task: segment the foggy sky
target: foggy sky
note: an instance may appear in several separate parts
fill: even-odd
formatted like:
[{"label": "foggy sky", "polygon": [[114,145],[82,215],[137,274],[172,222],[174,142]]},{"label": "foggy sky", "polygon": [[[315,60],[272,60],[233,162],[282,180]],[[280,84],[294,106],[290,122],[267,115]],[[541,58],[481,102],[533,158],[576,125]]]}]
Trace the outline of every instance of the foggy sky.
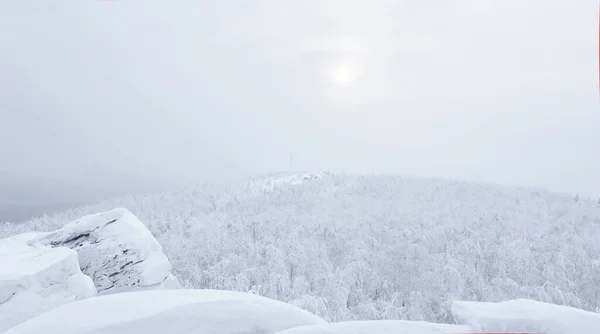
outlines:
[{"label": "foggy sky", "polygon": [[598,98],[597,2],[589,0],[490,0],[418,1],[414,0],[192,1],[123,0],[115,1],[52,1],[0,0],[0,200],[7,202],[71,202],[167,188],[195,182],[290,169],[290,153],[293,158],[293,169],[395,174],[484,181],[512,185],[531,185],[583,196],[600,197],[600,110]]}]

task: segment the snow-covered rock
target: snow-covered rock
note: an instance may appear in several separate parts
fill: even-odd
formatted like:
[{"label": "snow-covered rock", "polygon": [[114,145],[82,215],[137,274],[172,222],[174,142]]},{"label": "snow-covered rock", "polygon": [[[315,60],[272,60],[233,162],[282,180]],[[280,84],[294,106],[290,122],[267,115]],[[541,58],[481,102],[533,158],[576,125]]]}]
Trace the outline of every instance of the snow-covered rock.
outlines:
[{"label": "snow-covered rock", "polygon": [[143,289],[180,288],[177,280],[170,272],[172,266],[162,251],[162,247],[146,227],[131,213],[125,209],[116,209],[111,211],[83,217],[67,224],[59,230],[44,233],[30,232],[0,240],[0,331],[47,310],[66,303],[96,295]]},{"label": "snow-covered rock", "polygon": [[52,308],[79,299],[90,297],[96,295],[96,290],[91,279],[83,274],[80,270],[76,252],[65,247],[54,248],[46,247],[34,248],[18,240],[2,239],[0,243],[0,332],[5,330],[25,320]]},{"label": "snow-covered rock", "polygon": [[379,320],[377,321],[356,321],[333,323],[318,325],[301,326],[279,332],[277,334],[361,334],[365,333],[372,334],[404,333],[417,334],[436,334],[459,333],[466,333],[471,331],[470,326],[465,326],[433,323],[418,321],[388,320]]},{"label": "snow-covered rock", "polygon": [[49,311],[25,322],[9,330],[4,334],[94,334],[143,333],[148,334],[157,333],[182,334],[200,333],[207,334],[230,333],[272,333],[299,326],[325,324],[324,320],[312,314],[291,305],[256,295],[237,292],[209,290],[162,290],[160,291],[140,291],[106,295],[67,304]]},{"label": "snow-covered rock", "polygon": [[105,212],[86,216],[69,223],[57,231],[30,236],[28,242],[32,245],[42,246],[47,245],[54,247],[67,247],[77,252],[81,269],[83,273],[91,277],[99,293],[111,293],[125,291],[137,288],[145,289],[152,288],[179,288],[178,282],[170,272],[171,264],[162,251],[162,247],[142,222],[134,215],[126,209],[120,208]]},{"label": "snow-covered rock", "polygon": [[474,331],[497,332],[534,332],[550,334],[567,334],[596,333],[600,328],[600,314],[577,309],[572,307],[550,304],[532,300],[519,299],[496,303],[461,301],[454,302],[452,308],[453,316],[457,322],[470,325]]}]

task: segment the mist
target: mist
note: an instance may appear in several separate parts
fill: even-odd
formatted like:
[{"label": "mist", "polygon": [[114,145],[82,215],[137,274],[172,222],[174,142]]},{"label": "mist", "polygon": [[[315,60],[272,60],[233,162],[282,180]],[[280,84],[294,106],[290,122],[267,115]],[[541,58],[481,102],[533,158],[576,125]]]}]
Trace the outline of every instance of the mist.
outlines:
[{"label": "mist", "polygon": [[21,206],[65,206],[128,194],[169,189],[196,183],[277,171],[306,170],[412,175],[542,187],[556,191],[593,197],[600,197],[600,109],[598,105],[597,2],[545,0],[473,0],[420,2],[384,0],[368,1],[182,1],[32,1],[10,0],[0,2],[0,201],[10,208]]}]

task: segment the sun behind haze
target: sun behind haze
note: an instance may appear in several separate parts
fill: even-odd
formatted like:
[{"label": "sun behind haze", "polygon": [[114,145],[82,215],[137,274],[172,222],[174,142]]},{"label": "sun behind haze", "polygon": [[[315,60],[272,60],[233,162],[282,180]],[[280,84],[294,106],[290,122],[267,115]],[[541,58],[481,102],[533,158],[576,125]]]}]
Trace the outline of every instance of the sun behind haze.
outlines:
[{"label": "sun behind haze", "polygon": [[475,1],[330,0],[233,2],[229,1],[77,1],[63,0],[39,2],[9,0],[0,2],[0,173],[0,200],[14,199],[18,189],[24,200],[78,199],[176,187],[199,181],[289,169],[289,155],[294,155],[294,169],[428,176],[547,187],[559,191],[596,197],[600,188],[600,159],[598,153],[600,118],[597,88],[597,2],[589,0]]}]

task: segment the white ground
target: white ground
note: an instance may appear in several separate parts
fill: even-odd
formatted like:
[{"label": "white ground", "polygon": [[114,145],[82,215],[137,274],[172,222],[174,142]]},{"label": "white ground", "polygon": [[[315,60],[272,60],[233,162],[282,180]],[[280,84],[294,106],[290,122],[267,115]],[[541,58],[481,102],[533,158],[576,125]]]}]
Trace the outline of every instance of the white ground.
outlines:
[{"label": "white ground", "polygon": [[381,320],[377,321],[357,321],[334,323],[321,325],[303,326],[294,328],[277,333],[280,334],[379,334],[396,333],[419,334],[436,334],[459,333],[465,333],[469,332],[471,328],[467,326],[440,324],[416,321],[388,320]]},{"label": "white ground", "polygon": [[61,306],[27,321],[9,330],[5,334],[82,334],[114,334],[121,333],[168,334],[199,333],[207,334],[226,333],[271,333],[299,326],[326,323],[321,318],[288,304],[255,295],[236,292],[208,290],[163,290],[159,291],[142,291],[114,294],[96,297]]},{"label": "white ground", "polygon": [[452,312],[456,321],[465,324],[471,325],[475,331],[494,332],[534,332],[550,334],[568,334],[597,333],[600,329],[600,314],[569,307],[545,303],[532,300],[521,299],[495,303],[457,301],[453,303]]}]

